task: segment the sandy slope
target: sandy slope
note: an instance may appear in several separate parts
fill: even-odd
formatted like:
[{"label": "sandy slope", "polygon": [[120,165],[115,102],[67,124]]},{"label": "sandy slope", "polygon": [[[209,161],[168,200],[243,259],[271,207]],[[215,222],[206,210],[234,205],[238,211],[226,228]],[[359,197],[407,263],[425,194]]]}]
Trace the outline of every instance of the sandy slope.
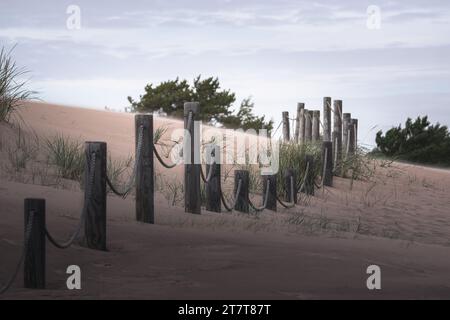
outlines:
[{"label": "sandy slope", "polygon": [[[306,204],[290,211],[266,212],[257,218],[235,214],[216,214],[205,212],[201,217],[184,214],[183,208],[170,206],[162,193],[157,195],[156,225],[146,225],[134,222],[134,199],[123,200],[112,196],[108,198],[108,252],[96,252],[76,246],[64,251],[48,247],[48,291],[32,291],[21,289],[20,279],[9,293],[0,298],[215,298],[286,298],[290,299],[331,298],[450,298],[450,257],[449,253],[450,238],[449,199],[450,175],[448,171],[401,164],[393,164],[383,168],[377,165],[375,177],[367,182],[355,182],[352,186],[348,179],[336,179],[336,186],[319,193]],[[47,219],[49,228],[61,239],[75,227],[81,204],[82,194],[75,188],[58,189],[16,182],[4,177],[0,188],[0,250],[2,258],[0,265],[0,283],[11,274],[19,254],[23,236],[23,218],[22,205],[24,197],[43,197],[47,199]],[[131,115],[42,104],[33,104],[21,114],[25,121],[40,135],[62,132],[84,140],[105,140],[113,156],[126,157],[133,152],[133,119]],[[83,290],[76,292],[65,290],[65,268],[71,264],[79,264],[83,273]],[[382,290],[377,292],[366,290],[366,267],[372,263],[382,267]],[[2,138],[14,135],[8,128],[1,127]],[[294,223],[296,217],[304,217],[302,225]],[[174,126],[182,124],[172,120]],[[2,152],[3,161],[8,156]]]}]

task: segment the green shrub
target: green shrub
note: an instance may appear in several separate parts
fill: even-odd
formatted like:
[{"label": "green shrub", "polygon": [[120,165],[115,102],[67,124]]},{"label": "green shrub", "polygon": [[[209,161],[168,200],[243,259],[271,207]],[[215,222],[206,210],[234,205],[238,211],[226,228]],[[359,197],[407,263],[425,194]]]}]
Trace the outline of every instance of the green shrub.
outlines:
[{"label": "green shrub", "polygon": [[82,181],[85,165],[85,156],[82,142],[70,138],[61,134],[59,134],[46,140],[46,144],[48,151],[48,159],[51,164],[56,166],[61,177],[65,179],[80,181]]},{"label": "green shrub", "polygon": [[450,165],[450,135],[446,126],[442,126],[438,123],[435,125],[431,125],[427,116],[423,117],[418,117],[414,122],[408,118],[403,129],[401,125],[388,130],[384,136],[382,131],[378,132],[376,137],[377,149],[373,151],[373,154],[380,153],[386,156],[408,161],[431,164],[435,164]]}]

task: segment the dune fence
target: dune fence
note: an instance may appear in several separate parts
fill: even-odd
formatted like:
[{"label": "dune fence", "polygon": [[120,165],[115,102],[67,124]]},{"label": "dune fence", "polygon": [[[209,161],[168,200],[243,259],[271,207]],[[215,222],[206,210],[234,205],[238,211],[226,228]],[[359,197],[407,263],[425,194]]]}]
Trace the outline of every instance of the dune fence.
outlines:
[{"label": "dune fence", "polygon": [[[314,195],[315,189],[333,186],[333,175],[342,175],[342,164],[349,155],[356,151],[358,119],[352,119],[350,114],[342,114],[342,101],[334,100],[334,108],[331,107],[331,98],[324,97],[323,122],[318,110],[308,111],[303,103],[298,104],[296,118],[289,118],[288,111],[282,112],[282,123],[283,127],[282,144],[302,144],[310,142],[321,143],[322,151],[322,158],[320,162],[320,181],[316,182],[316,176],[313,172],[318,164],[313,155],[305,154],[305,169],[299,174],[292,168],[286,168],[283,174],[283,196],[278,194],[276,173],[261,173],[262,189],[260,206],[250,199],[250,171],[243,169],[234,170],[234,182],[232,200],[227,200],[224,194],[222,185],[221,146],[213,142],[208,144],[205,149],[205,170],[200,159],[200,133],[194,124],[199,118],[200,105],[196,102],[187,102],[184,106],[184,135],[183,146],[180,152],[183,158],[184,172],[184,208],[187,213],[202,214],[201,183],[203,182],[205,190],[206,200],[205,206],[207,211],[221,213],[224,208],[226,212],[236,211],[242,213],[259,212],[266,210],[277,212],[277,204],[286,209],[294,208],[300,201],[299,194]],[[12,286],[18,275],[23,263],[24,287],[32,289],[44,289],[46,285],[46,240],[58,249],[66,249],[75,244],[89,249],[107,251],[107,198],[108,188],[115,194],[125,199],[130,196],[132,190],[135,190],[135,213],[137,222],[155,224],[155,180],[154,157],[164,168],[171,170],[180,163],[169,161],[169,157],[161,154],[154,142],[153,114],[136,114],[135,119],[135,160],[131,175],[124,188],[115,187],[107,173],[107,142],[90,141],[85,143],[84,202],[76,229],[66,241],[61,242],[55,239],[46,226],[46,199],[24,199],[24,242],[21,256],[12,275],[4,286],[0,288],[0,294],[4,293]],[[334,115],[334,126],[332,132],[331,123],[332,111]],[[291,132],[291,119],[294,124]]]}]

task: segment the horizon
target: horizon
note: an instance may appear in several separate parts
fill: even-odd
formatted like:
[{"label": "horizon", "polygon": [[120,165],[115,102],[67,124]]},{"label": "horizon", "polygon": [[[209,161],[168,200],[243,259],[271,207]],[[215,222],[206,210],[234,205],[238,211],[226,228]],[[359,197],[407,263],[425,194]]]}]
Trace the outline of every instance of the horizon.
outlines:
[{"label": "horizon", "polygon": [[307,109],[322,109],[322,98],[326,96],[343,100],[344,111],[360,119],[360,142],[373,147],[376,132],[404,123],[407,118],[428,115],[431,122],[449,125],[450,117],[446,110],[450,100],[450,61],[450,41],[446,35],[450,30],[450,4],[444,1],[419,1],[404,3],[385,1],[369,2],[339,1],[248,1],[244,3],[228,0],[224,1],[164,2],[160,1],[127,3],[99,1],[92,3],[85,1],[47,1],[36,3],[6,0],[0,14],[0,42],[8,48],[15,46],[14,57],[18,64],[30,70],[30,87],[40,92],[39,96],[44,102],[99,109],[122,109],[128,106],[127,95],[137,99],[148,83],[155,84],[178,77],[190,81],[198,75],[218,77],[223,88],[236,92],[235,110],[244,98],[251,96],[255,104],[255,113],[274,120],[275,130],[281,119],[281,111],[288,111],[295,116],[297,102],[304,102]]}]

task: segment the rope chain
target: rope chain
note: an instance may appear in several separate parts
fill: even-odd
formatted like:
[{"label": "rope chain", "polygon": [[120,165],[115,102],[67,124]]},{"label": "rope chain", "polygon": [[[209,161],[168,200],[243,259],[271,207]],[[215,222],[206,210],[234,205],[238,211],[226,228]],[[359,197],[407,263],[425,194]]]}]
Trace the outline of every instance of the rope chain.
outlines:
[{"label": "rope chain", "polygon": [[143,141],[143,137],[144,127],[140,125],[139,131],[136,157],[133,169],[132,174],[129,181],[124,189],[124,191],[119,191],[117,187],[114,186],[112,182],[108,176],[106,177],[106,181],[109,187],[113,193],[125,199],[128,195],[131,190],[134,186],[136,180],[136,176],[137,168],[141,160]]},{"label": "rope chain", "polygon": [[6,285],[0,288],[0,294],[4,294],[12,285],[15,281],[19,272],[20,268],[23,263],[28,250],[33,226],[35,212],[30,210],[28,222],[26,227],[24,243],[22,251],[21,256],[17,264],[12,276],[6,284]]},{"label": "rope chain", "polygon": [[70,247],[74,242],[77,238],[80,232],[86,217],[87,207],[92,197],[92,193],[95,176],[96,153],[94,151],[91,156],[90,170],[90,174],[87,187],[86,189],[87,193],[80,218],[79,223],[75,231],[70,238],[66,241],[62,243],[57,242],[53,236],[50,233],[46,227],[45,229],[46,236],[50,243],[57,248],[61,249],[65,249]]},{"label": "rope chain", "polygon": [[254,205],[250,199],[249,197],[248,200],[250,207],[252,207],[256,212],[260,212],[264,210],[267,206],[268,199],[269,195],[270,181],[268,178],[267,182],[267,186],[265,194],[265,198],[263,200],[263,205],[259,207]]},{"label": "rope chain", "polygon": [[235,196],[233,201],[233,205],[232,206],[228,206],[224,197],[222,190],[220,192],[222,202],[224,205],[227,211],[232,211],[235,207],[237,203],[239,192],[240,194],[242,183],[242,181],[243,180],[239,179],[237,188]]}]

